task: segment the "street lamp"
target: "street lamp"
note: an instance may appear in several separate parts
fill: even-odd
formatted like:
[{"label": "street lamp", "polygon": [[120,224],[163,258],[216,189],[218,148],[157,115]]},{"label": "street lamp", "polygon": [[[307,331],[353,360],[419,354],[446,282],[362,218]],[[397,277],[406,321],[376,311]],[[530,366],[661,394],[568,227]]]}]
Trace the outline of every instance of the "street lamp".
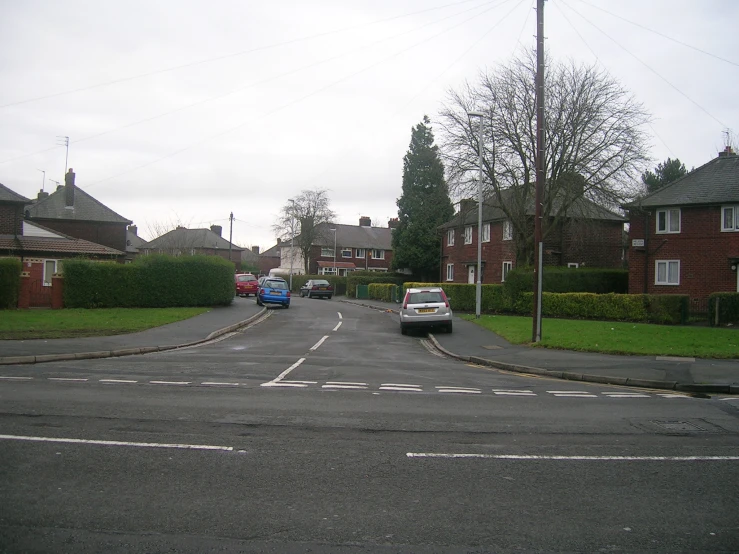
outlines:
[{"label": "street lamp", "polygon": [[476,298],[475,317],[480,319],[481,313],[481,275],[482,253],[482,214],[483,192],[483,176],[482,153],[483,125],[484,113],[472,111],[467,113],[470,118],[476,117],[479,118],[478,145],[478,164],[479,168],[478,189],[478,220],[477,253],[476,288]]},{"label": "street lamp", "polygon": [[292,203],[291,216],[291,237],[290,260],[289,285],[290,292],[292,290],[293,261],[294,257],[294,231],[295,209],[295,203],[294,199],[288,199]]},{"label": "street lamp", "polygon": [[337,229],[333,228],[335,229],[329,229],[330,231],[334,233],[334,240],[333,261],[333,271],[335,277],[337,275],[336,264],[336,237]]}]

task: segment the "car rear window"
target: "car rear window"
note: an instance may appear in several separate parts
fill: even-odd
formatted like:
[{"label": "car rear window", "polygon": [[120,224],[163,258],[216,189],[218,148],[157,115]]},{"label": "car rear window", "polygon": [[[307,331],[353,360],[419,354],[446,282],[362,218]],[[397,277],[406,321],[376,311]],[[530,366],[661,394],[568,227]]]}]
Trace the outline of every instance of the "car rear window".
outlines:
[{"label": "car rear window", "polygon": [[288,287],[286,282],[284,281],[278,281],[266,280],[263,285],[265,288],[269,288],[282,290],[286,290]]},{"label": "car rear window", "polygon": [[432,303],[443,303],[444,301],[443,297],[441,292],[435,291],[424,291],[422,292],[410,293],[408,302],[411,304]]},{"label": "car rear window", "polygon": [[256,281],[258,279],[252,275],[238,275],[237,277],[237,281],[242,282],[252,281]]},{"label": "car rear window", "polygon": [[314,280],[313,283],[313,285],[319,285],[324,286],[329,285],[329,282],[325,280]]}]

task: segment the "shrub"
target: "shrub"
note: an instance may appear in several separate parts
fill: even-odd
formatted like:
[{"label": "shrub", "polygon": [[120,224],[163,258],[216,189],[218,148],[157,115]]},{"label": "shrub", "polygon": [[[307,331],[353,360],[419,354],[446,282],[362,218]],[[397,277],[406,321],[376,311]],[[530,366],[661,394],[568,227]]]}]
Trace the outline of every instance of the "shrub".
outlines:
[{"label": "shrub", "polygon": [[[405,282],[404,289],[413,288],[436,287],[442,288],[449,299],[452,309],[464,312],[474,312],[476,308],[476,284],[450,283],[433,283]],[[502,285],[496,284],[482,284],[481,289],[481,312],[488,313],[503,313],[511,310],[511,305]]]},{"label": "shrub", "polygon": [[0,309],[13,309],[17,308],[19,296],[22,265],[20,259],[16,258],[0,258]]},{"label": "shrub", "polygon": [[739,324],[739,293],[714,293],[709,296],[709,325],[713,326],[718,325],[725,325],[730,324],[734,325]]}]

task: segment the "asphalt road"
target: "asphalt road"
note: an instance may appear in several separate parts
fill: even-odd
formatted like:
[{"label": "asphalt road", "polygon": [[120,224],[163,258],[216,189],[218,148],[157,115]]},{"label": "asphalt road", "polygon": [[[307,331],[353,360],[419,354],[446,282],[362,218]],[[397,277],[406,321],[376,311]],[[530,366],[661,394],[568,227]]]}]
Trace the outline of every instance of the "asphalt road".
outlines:
[{"label": "asphalt road", "polygon": [[708,399],[657,391],[540,379],[467,365],[438,355],[422,335],[400,336],[395,315],[338,302],[295,298],[289,310],[276,309],[248,329],[201,347],[140,356],[2,367],[0,378],[0,552],[735,552],[739,550],[739,398]]}]

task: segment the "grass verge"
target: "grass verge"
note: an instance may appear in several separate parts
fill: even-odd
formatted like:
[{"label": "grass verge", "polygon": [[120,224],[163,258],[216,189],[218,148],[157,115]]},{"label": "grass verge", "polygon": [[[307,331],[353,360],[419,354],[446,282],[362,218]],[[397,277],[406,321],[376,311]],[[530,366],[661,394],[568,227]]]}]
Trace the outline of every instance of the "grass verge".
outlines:
[{"label": "grass verge", "polygon": [[[577,351],[611,354],[671,356],[730,359],[739,357],[739,329],[681,326],[544,318],[542,322],[542,341],[536,346]],[[482,315],[478,321],[473,315],[463,314],[461,318],[475,322],[501,336],[513,344],[526,344],[531,342],[533,321],[531,317],[492,315]]]},{"label": "grass verge", "polygon": [[190,318],[210,310],[206,307],[194,307],[190,308],[136,308],[90,309],[36,310],[0,310],[0,340],[48,339],[114,335],[132,333]]}]

